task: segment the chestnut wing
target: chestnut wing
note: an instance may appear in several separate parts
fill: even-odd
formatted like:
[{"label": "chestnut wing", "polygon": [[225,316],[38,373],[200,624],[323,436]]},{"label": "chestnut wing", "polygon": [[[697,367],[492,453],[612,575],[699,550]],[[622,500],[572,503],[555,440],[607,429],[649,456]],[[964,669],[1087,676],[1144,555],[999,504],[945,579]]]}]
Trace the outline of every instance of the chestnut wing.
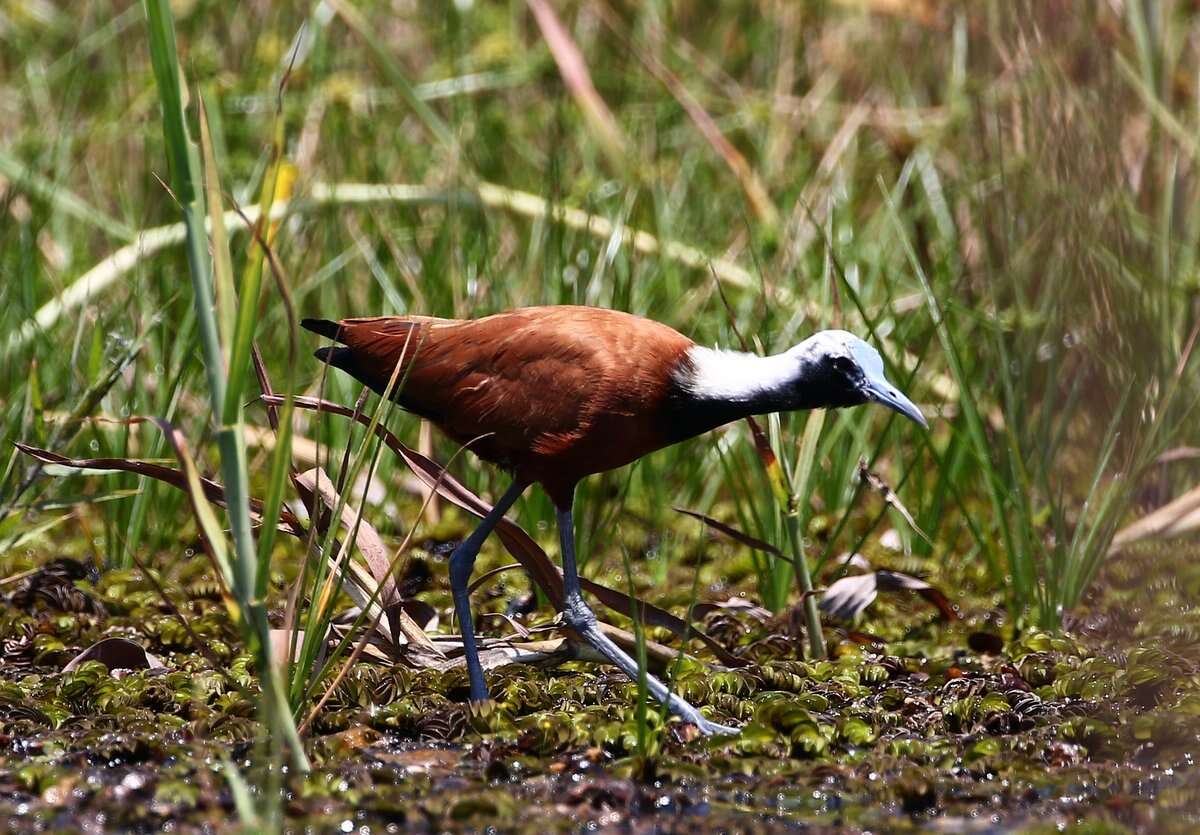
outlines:
[{"label": "chestnut wing", "polygon": [[488,436],[471,447],[482,457],[513,468],[523,477],[540,481],[560,499],[569,499],[569,489],[583,475],[619,466],[669,443],[672,434],[662,421],[662,409],[670,389],[671,373],[692,342],[666,325],[616,311],[567,306],[520,309],[476,320],[462,321],[409,317],[345,320],[337,337],[348,346],[333,363],[382,392],[397,362],[402,362],[402,384],[395,399],[410,411],[427,418],[460,443]]},{"label": "chestnut wing", "polygon": [[554,327],[542,317],[516,312],[467,321],[390,317],[342,321],[342,338],[352,354],[353,366],[346,369],[381,392],[398,362],[402,365],[395,398],[406,408],[436,423],[453,438],[463,443],[484,434],[492,437],[488,445],[503,459],[524,452],[549,454],[580,436],[597,401],[600,381],[608,379],[603,342],[585,330]]}]

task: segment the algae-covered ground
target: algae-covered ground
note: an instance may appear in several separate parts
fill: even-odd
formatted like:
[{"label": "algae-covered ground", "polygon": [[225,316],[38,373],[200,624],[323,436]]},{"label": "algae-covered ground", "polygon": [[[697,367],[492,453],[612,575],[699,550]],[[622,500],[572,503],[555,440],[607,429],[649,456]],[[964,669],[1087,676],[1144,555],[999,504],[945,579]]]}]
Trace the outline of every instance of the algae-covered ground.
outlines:
[{"label": "algae-covered ground", "polygon": [[[287,820],[296,831],[590,830],[658,827],[666,830],[981,831],[1192,832],[1200,823],[1200,636],[1200,565],[1193,550],[1143,551],[1108,567],[1103,588],[1060,636],[1035,631],[1015,636],[983,599],[955,600],[965,618],[947,625],[930,609],[903,598],[882,598],[850,632],[829,629],[834,659],[806,663],[786,618],[766,621],[725,608],[708,613],[706,627],[747,666],[718,671],[688,665],[678,675],[677,688],[722,720],[743,726],[738,738],[701,739],[672,719],[663,728],[651,710],[652,738],[638,748],[635,686],[615,671],[579,661],[548,670],[516,665],[492,671],[493,710],[468,710],[464,675],[358,663],[320,713],[306,745],[315,769],[306,778],[285,777]],[[223,827],[236,817],[223,762],[244,762],[260,786],[269,780],[249,764],[261,727],[246,693],[255,686],[204,559],[184,556],[165,564],[160,580],[191,627],[188,633],[139,571],[100,571],[73,559],[7,554],[2,573],[23,578],[6,584],[0,611],[0,815],[14,831],[113,830],[200,831]],[[144,645],[163,665],[154,669],[112,669],[90,660],[65,673],[64,664],[96,639],[122,635]],[[448,607],[439,573],[429,598]]]}]

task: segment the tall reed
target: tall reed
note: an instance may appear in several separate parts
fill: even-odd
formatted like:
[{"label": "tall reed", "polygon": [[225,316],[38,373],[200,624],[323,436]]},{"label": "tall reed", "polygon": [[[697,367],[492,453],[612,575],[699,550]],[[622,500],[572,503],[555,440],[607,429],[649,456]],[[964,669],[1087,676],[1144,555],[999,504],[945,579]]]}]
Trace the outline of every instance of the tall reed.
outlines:
[{"label": "tall reed", "polygon": [[[178,58],[171,7],[167,0],[145,0],[151,59],[161,107],[172,194],[182,213],[195,314],[223,480],[232,548],[225,560],[217,559],[235,604],[239,626],[256,662],[262,686],[261,706],[273,746],[285,746],[295,769],[307,770],[308,764],[278,671],[273,660],[264,594],[268,564],[260,559],[251,525],[250,494],[242,403],[248,386],[250,349],[258,313],[262,258],[252,259],[241,286],[235,291],[218,179],[210,143],[204,142],[207,167],[202,166],[200,150],[189,134],[185,106],[186,90]],[[206,526],[210,545],[217,551],[224,550],[224,533]],[[278,520],[279,505],[275,504],[263,525],[273,530]],[[273,467],[272,479],[281,483],[287,471]],[[208,505],[203,495],[195,498],[200,508]],[[274,484],[268,494],[277,495],[280,488]],[[287,455],[283,445],[277,454]]]}]

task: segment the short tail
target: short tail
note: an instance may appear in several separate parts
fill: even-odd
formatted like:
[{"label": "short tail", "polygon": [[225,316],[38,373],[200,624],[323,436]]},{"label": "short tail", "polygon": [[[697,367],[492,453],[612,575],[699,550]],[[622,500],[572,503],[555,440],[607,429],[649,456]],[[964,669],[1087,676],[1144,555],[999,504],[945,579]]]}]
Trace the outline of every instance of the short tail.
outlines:
[{"label": "short tail", "polygon": [[342,328],[338,322],[322,319],[305,318],[300,323],[303,328],[325,337],[339,342],[343,341],[340,336]]}]

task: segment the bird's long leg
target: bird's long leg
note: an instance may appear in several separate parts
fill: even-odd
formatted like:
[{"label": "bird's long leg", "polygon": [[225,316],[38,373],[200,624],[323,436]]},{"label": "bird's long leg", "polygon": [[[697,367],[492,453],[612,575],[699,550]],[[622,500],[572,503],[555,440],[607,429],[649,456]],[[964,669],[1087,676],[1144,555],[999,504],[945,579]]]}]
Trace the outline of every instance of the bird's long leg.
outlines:
[{"label": "bird's long leg", "polygon": [[478,654],[468,592],[468,586],[476,558],[483,543],[496,525],[528,485],[515,481],[500,498],[474,531],[456,547],[449,560],[449,573],[456,614],[459,620],[470,684],[470,698],[474,701],[486,701],[489,697]]},{"label": "bird's long leg", "polygon": [[[577,569],[574,547],[572,511],[559,509],[557,516],[562,554],[564,581],[564,620],[590,645],[636,682],[639,674],[638,663],[612,641],[599,629],[596,616],[583,599]],[[647,673],[646,679],[650,693],[673,712],[696,726],[703,734],[737,734],[737,729],[706,720],[694,706],[672,692],[654,676]]]}]

